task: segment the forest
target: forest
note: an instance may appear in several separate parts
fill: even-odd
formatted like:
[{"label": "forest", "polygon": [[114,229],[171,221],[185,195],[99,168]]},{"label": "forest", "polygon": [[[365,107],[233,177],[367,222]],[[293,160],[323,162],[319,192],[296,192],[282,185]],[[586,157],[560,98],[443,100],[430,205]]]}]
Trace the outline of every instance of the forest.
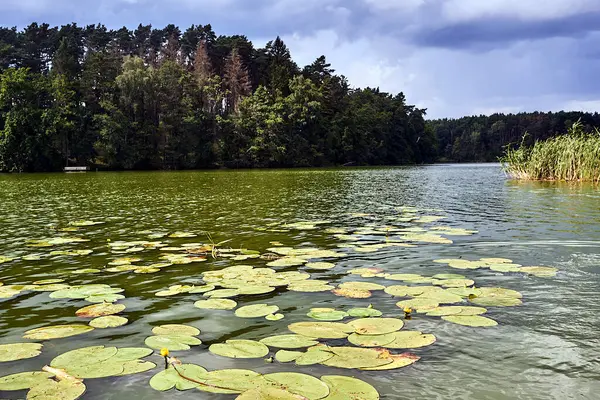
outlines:
[{"label": "forest", "polygon": [[580,118],[588,130],[600,124],[598,114],[564,113],[542,113],[482,116],[426,121],[426,110],[410,104],[403,93],[389,94],[374,88],[354,88],[345,76],[337,74],[324,55],[305,66],[297,65],[284,42],[278,37],[258,48],[244,35],[217,36],[210,25],[194,25],[183,31],[175,25],[158,28],[140,24],[134,31],[124,27],[115,31],[100,24],[81,27],[74,23],[57,27],[33,23],[23,29],[0,27],[0,172],[60,171],[64,166],[89,166],[93,168],[118,170],[336,166],[345,165],[393,165],[444,162],[496,161],[507,144],[519,142],[527,130],[530,140],[541,139],[563,131]]}]

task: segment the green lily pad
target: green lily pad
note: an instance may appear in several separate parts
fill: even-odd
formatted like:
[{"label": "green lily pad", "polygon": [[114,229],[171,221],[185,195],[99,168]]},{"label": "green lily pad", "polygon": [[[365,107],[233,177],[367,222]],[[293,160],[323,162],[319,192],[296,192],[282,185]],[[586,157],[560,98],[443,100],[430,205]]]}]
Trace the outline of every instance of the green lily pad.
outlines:
[{"label": "green lily pad", "polygon": [[348,311],[348,315],[354,317],[364,318],[371,317],[380,317],[382,314],[382,312],[378,310],[371,308],[354,308],[349,310]]},{"label": "green lily pad", "polygon": [[400,330],[404,326],[404,322],[402,320],[393,318],[362,318],[349,322],[348,324],[357,334],[364,335],[382,335]]},{"label": "green lily pad", "polygon": [[63,380],[58,382],[51,379],[47,379],[32,387],[27,394],[27,400],[54,400],[58,399],[65,400],[75,400],[80,398],[86,391],[86,387],[81,381],[69,379]]},{"label": "green lily pad", "polygon": [[481,258],[480,261],[487,264],[495,264],[512,263],[513,261],[509,259],[503,258]]},{"label": "green lily pad", "polygon": [[331,358],[323,363],[323,365],[334,367],[351,369],[358,368],[368,368],[381,366],[392,363],[394,361],[386,350],[378,349],[372,349],[349,347],[331,347],[328,349],[334,353],[334,357]]},{"label": "green lily pad", "polygon": [[22,338],[34,340],[48,340],[69,337],[82,334],[94,330],[93,327],[85,325],[59,325],[55,326],[50,326],[28,330]]},{"label": "green lily pad", "polygon": [[467,279],[446,279],[444,280],[440,280],[433,282],[434,285],[439,286],[448,287],[446,288],[455,287],[453,288],[460,287],[466,287],[473,286],[475,282],[473,280]]},{"label": "green lily pad", "polygon": [[305,264],[305,267],[312,269],[319,270],[327,270],[331,269],[335,267],[335,263],[323,262],[313,262]]},{"label": "green lily pad", "polygon": [[271,321],[278,321],[284,318],[284,315],[280,313],[275,313],[277,314],[271,314],[266,316],[265,319]]},{"label": "green lily pad", "polygon": [[124,325],[128,323],[128,319],[123,317],[117,316],[105,316],[99,317],[94,319],[88,324],[93,327],[102,329],[119,327]]},{"label": "green lily pad", "polygon": [[335,355],[330,351],[328,346],[320,344],[322,345],[317,345],[310,348],[303,354],[295,360],[296,365],[303,366],[308,366],[322,363],[328,360]]},{"label": "green lily pad", "polygon": [[76,311],[76,316],[84,318],[92,318],[111,315],[116,314],[125,310],[126,306],[122,304],[100,303],[84,307]]},{"label": "green lily pad", "polygon": [[56,284],[52,284],[40,285],[33,288],[32,289],[33,291],[40,292],[51,292],[68,289],[71,287],[67,284],[57,283]]},{"label": "green lily pad", "polygon": [[240,295],[240,292],[236,289],[219,289],[204,293],[204,296],[216,299],[234,297]]},{"label": "green lily pad", "polygon": [[364,335],[355,333],[351,334],[348,338],[349,342],[355,345],[363,347],[386,347],[386,345],[396,339],[395,332],[390,333],[374,335]]},{"label": "green lily pad", "polygon": [[270,306],[266,304],[256,304],[254,305],[245,306],[238,308],[235,312],[235,316],[242,318],[253,318],[264,317],[268,315],[272,314],[278,311],[280,307],[273,305]]},{"label": "green lily pad", "polygon": [[465,279],[467,278],[463,275],[457,274],[436,274],[431,278],[443,280],[454,279]]},{"label": "green lily pad", "polygon": [[141,267],[134,270],[134,273],[139,274],[151,274],[155,273],[160,272],[160,269],[159,268],[149,267]]},{"label": "green lily pad", "polygon": [[422,279],[423,277],[422,275],[414,274],[391,274],[393,275],[389,275],[384,278],[389,280],[404,281],[410,281],[418,279]]},{"label": "green lily pad", "polygon": [[491,264],[493,265],[489,265],[490,270],[497,272],[505,273],[516,272],[520,272],[520,270],[521,266],[517,264],[518,265],[508,264]]},{"label": "green lily pad", "polygon": [[37,343],[16,343],[12,344],[8,344],[0,345],[0,362],[6,362],[19,360],[24,359],[32,358],[37,356],[41,353],[42,345]]},{"label": "green lily pad", "polygon": [[268,337],[261,340],[259,342],[271,347],[286,349],[293,349],[309,347],[319,344],[317,343],[319,342],[307,336],[291,334],[285,335],[280,335]]},{"label": "green lily pad", "polygon": [[170,324],[166,324],[168,325],[163,325],[152,328],[152,332],[156,335],[177,335],[192,336],[196,336],[200,334],[200,330],[194,327],[186,325]]},{"label": "green lily pad", "polygon": [[188,293],[193,294],[197,294],[209,292],[214,290],[216,286],[212,285],[205,285],[203,286],[199,286],[195,287],[188,292]]},{"label": "green lily pad", "polygon": [[284,257],[277,260],[273,261],[272,261],[266,264],[268,267],[288,267],[304,265],[308,261],[304,259],[296,257]]},{"label": "green lily pad", "polygon": [[322,292],[329,291],[336,288],[330,285],[326,282],[320,281],[316,281],[310,280],[312,281],[307,281],[293,282],[287,286],[287,289],[291,291],[300,292],[312,293],[313,292]]},{"label": "green lily pad", "polygon": [[312,376],[304,374],[292,372],[280,372],[264,375],[264,381],[260,382],[266,382],[265,386],[270,387],[274,387],[281,390],[281,389],[300,396],[309,400],[318,400],[324,398],[329,394],[330,390],[326,383]]},{"label": "green lily pad", "polygon": [[124,299],[126,297],[120,294],[94,294],[84,299],[87,301],[93,303],[113,303],[119,300]]},{"label": "green lily pad", "polygon": [[373,295],[369,290],[359,289],[337,288],[331,291],[337,296],[356,299],[362,299],[369,298]]},{"label": "green lily pad", "polygon": [[539,277],[555,277],[559,269],[551,267],[535,266],[528,266],[526,267],[520,267],[518,272],[521,272]]},{"label": "green lily pad", "polygon": [[261,358],[265,356],[269,353],[268,347],[264,344],[260,342],[249,340],[228,340],[224,343],[214,344],[209,347],[209,351],[215,354],[226,357],[235,358]]},{"label": "green lily pad", "polygon": [[[275,354],[275,358],[278,362],[285,363],[294,361],[305,353],[304,352],[294,351],[284,350],[280,350]],[[0,385],[0,389],[1,391],[1,387]]]},{"label": "green lily pad", "polygon": [[388,343],[382,347],[394,349],[408,349],[424,347],[428,346],[436,342],[436,338],[433,334],[424,334],[419,331],[401,331],[394,333],[395,339],[389,343]]},{"label": "green lily pad", "polygon": [[408,308],[413,309],[418,311],[422,311],[433,310],[439,306],[439,302],[436,300],[428,298],[413,298],[415,299],[401,301],[395,304],[396,306],[402,309]]},{"label": "green lily pad", "polygon": [[233,394],[241,393],[256,388],[257,382],[262,379],[261,375],[253,371],[240,369],[226,369],[222,370],[211,371],[200,376],[198,380],[204,384],[196,386],[197,389],[203,391],[212,393]]},{"label": "green lily pad", "polygon": [[256,295],[269,293],[274,291],[276,289],[273,287],[261,285],[256,285],[258,286],[254,286],[242,287],[237,289],[240,295]]},{"label": "green lily pad", "polygon": [[98,364],[105,362],[118,353],[118,349],[116,347],[92,346],[91,347],[81,348],[64,353],[56,357],[52,360],[50,365],[55,368],[66,369],[76,366]]},{"label": "green lily pad", "polygon": [[301,397],[288,391],[274,387],[261,387],[253,389],[244,392],[238,396],[237,396],[235,400],[296,400],[306,399],[305,397]]},{"label": "green lily pad", "polygon": [[331,339],[339,339],[346,338],[350,333],[354,333],[355,330],[350,325],[334,322],[299,322],[288,325],[288,329],[294,333],[312,338]]},{"label": "green lily pad", "polygon": [[349,315],[348,313],[330,308],[314,308],[306,315],[314,319],[322,321],[337,321],[342,320]]},{"label": "green lily pad", "polygon": [[150,348],[158,350],[166,348],[172,351],[176,351],[189,350],[191,345],[199,345],[202,343],[201,340],[191,336],[181,335],[159,335],[155,336],[151,336],[145,339],[145,345]]},{"label": "green lily pad", "polygon": [[379,394],[375,388],[369,384],[356,378],[345,376],[338,376],[331,375],[327,376],[322,376],[321,380],[329,386],[330,392],[328,396],[323,399],[325,400],[379,400],[380,398]]},{"label": "green lily pad", "polygon": [[341,284],[338,287],[344,289],[357,290],[376,291],[385,289],[385,286],[368,282],[345,282]]},{"label": "green lily pad", "polygon": [[[166,391],[175,388],[178,390],[189,390],[195,388],[200,385],[183,378],[171,365],[169,368],[158,373],[151,378],[149,383],[152,388],[158,391]],[[184,364],[177,366],[177,370],[184,376],[196,380],[198,380],[206,375],[207,370],[200,366],[193,364]]]},{"label": "green lily pad", "polygon": [[47,279],[43,280],[39,280],[32,283],[35,285],[47,285],[56,284],[64,282],[64,279]]},{"label": "green lily pad", "polygon": [[371,371],[375,371],[390,370],[402,368],[413,364],[421,358],[415,354],[409,353],[404,353],[402,354],[393,354],[389,356],[394,362],[381,366],[360,368],[360,370]]},{"label": "green lily pad", "polygon": [[123,370],[119,376],[133,375],[139,373],[146,372],[152,369],[156,368],[157,365],[153,363],[148,361],[136,360],[131,360],[133,361],[128,361],[122,364],[123,366]]},{"label": "green lily pad", "polygon": [[35,371],[33,372],[24,372],[10,375],[6,376],[0,378],[0,391],[13,391],[29,389],[32,387],[42,383],[48,379],[53,377],[54,375],[48,372],[42,371]]},{"label": "green lily pad", "polygon": [[457,324],[473,327],[489,327],[496,326],[499,324],[495,320],[486,317],[480,316],[471,316],[453,315],[448,316],[443,316],[442,319]]},{"label": "green lily pad", "polygon": [[197,308],[204,309],[225,310],[229,310],[233,309],[238,305],[235,301],[228,299],[211,299],[207,300],[200,300],[195,302],[194,305]]},{"label": "green lily pad", "polygon": [[487,312],[487,309],[481,307],[463,306],[446,306],[433,309],[427,312],[427,316],[438,316],[461,315],[478,315]]}]

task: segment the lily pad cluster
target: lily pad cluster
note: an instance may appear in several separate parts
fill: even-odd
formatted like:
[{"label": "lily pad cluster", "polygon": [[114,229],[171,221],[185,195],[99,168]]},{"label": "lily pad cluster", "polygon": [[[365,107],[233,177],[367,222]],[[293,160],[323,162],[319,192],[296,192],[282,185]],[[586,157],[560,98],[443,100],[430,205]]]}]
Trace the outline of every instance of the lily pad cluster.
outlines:
[{"label": "lily pad cluster", "polygon": [[0,391],[8,391],[29,389],[27,399],[46,400],[60,399],[65,400],[74,400],[80,398],[86,390],[83,380],[88,379],[130,375],[147,371],[155,368],[156,364],[142,359],[152,354],[152,350],[145,348],[122,348],[99,346],[93,346],[67,352],[53,359],[49,366],[44,367],[42,371],[24,372],[6,376],[0,378]]},{"label": "lily pad cluster", "polygon": [[512,262],[512,260],[503,258],[482,258],[478,260],[456,259],[442,259],[434,260],[434,262],[444,264],[457,269],[484,269],[486,268],[496,272],[507,273],[523,273],[539,277],[554,277],[559,270],[553,267],[533,266],[524,266]]},{"label": "lily pad cluster", "polygon": [[159,391],[166,391],[174,388],[180,391],[193,390],[198,390],[211,393],[232,394],[238,394],[237,400],[277,399],[284,400],[298,400],[302,399],[317,400],[336,400],[340,399],[355,400],[379,400],[379,395],[375,388],[365,382],[355,378],[342,376],[323,376],[319,379],[310,375],[292,372],[281,372],[262,375],[251,370],[231,369],[208,371],[202,367],[194,364],[183,364],[181,365],[172,365],[167,369],[155,375],[150,381],[150,386]]},{"label": "lily pad cluster", "polygon": [[160,350],[165,348],[171,351],[176,351],[189,350],[191,346],[199,345],[203,342],[195,336],[200,335],[200,332],[197,328],[187,325],[170,324],[158,326],[153,328],[152,332],[155,336],[150,336],[145,339],[145,345],[153,349]]}]

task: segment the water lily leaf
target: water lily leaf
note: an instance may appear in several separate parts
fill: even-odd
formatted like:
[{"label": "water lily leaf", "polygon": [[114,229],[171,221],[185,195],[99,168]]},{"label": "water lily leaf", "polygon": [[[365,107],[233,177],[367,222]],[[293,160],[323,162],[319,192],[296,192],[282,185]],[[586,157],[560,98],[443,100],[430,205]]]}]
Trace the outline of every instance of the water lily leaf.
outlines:
[{"label": "water lily leaf", "polygon": [[54,375],[48,372],[42,371],[35,371],[33,372],[24,372],[10,375],[6,376],[0,378],[0,391],[8,391],[25,390],[37,385],[54,376]]},{"label": "water lily leaf", "polygon": [[395,339],[391,342],[383,346],[384,347],[394,349],[408,349],[424,347],[428,346],[436,342],[436,338],[433,334],[424,334],[419,331],[401,331],[399,332],[395,332]]},{"label": "water lily leaf", "polygon": [[56,357],[52,360],[50,365],[55,368],[64,369],[69,369],[75,366],[97,365],[105,362],[118,353],[118,349],[116,347],[92,346],[91,347],[81,348],[64,353]]},{"label": "water lily leaf", "polygon": [[487,264],[495,264],[512,263],[513,261],[509,259],[503,258],[481,258],[480,261]]},{"label": "water lily leaf", "polygon": [[59,325],[57,326],[50,326],[39,328],[33,329],[25,332],[23,338],[27,339],[36,340],[48,340],[68,337],[82,334],[94,330],[94,328],[90,326],[84,325]]},{"label": "water lily leaf", "polygon": [[76,316],[84,318],[92,318],[111,315],[116,314],[125,310],[126,306],[123,304],[99,303],[84,307],[76,311]]},{"label": "water lily leaf", "polygon": [[349,289],[337,288],[331,291],[336,295],[336,296],[359,299],[369,298],[373,295],[372,294],[369,290],[353,289]]},{"label": "water lily leaf", "polygon": [[86,387],[81,381],[69,379],[63,380],[58,382],[51,379],[47,379],[32,387],[27,394],[27,400],[54,400],[58,399],[65,400],[75,400],[80,398],[86,391]]},{"label": "water lily leaf", "polygon": [[346,324],[334,322],[299,322],[288,325],[288,329],[294,333],[312,338],[331,339],[339,339],[346,338],[349,334],[355,332],[354,328]]},{"label": "water lily leaf", "polygon": [[454,279],[465,279],[467,278],[463,275],[457,274],[436,274],[431,278],[443,280]]},{"label": "water lily leaf", "polygon": [[374,335],[364,335],[355,333],[351,334],[348,338],[349,342],[355,345],[363,347],[386,347],[386,345],[394,341],[396,337],[394,332],[391,333]]},{"label": "water lily leaf", "polygon": [[368,282],[345,282],[341,284],[340,283],[339,288],[346,289],[362,290],[371,291],[384,290],[385,286]]},{"label": "water lily leaf", "polygon": [[191,336],[181,335],[158,335],[156,336],[151,336],[145,339],[145,345],[153,349],[159,350],[165,348],[174,351],[189,350],[191,345],[199,345],[202,343],[201,340]]},{"label": "water lily leaf", "polygon": [[366,318],[369,317],[378,317],[382,315],[382,312],[378,310],[371,308],[353,308],[349,310],[348,311],[348,315],[354,317]]},{"label": "water lily leaf", "polygon": [[323,400],[379,400],[380,398],[379,394],[375,388],[369,384],[361,380],[352,377],[344,376],[338,376],[331,375],[327,376],[322,376],[321,380],[327,384],[330,389],[330,394]]},{"label": "water lily leaf", "polygon": [[559,269],[551,267],[533,266],[529,266],[527,267],[523,267],[519,268],[519,272],[521,272],[536,276],[537,277],[555,277]]},{"label": "water lily leaf", "polygon": [[471,316],[453,315],[448,316],[443,316],[442,319],[457,324],[473,327],[489,327],[496,326],[499,324],[495,320],[486,317],[480,316]]},{"label": "water lily leaf", "polygon": [[[283,350],[279,350],[275,355],[275,358],[278,362],[285,363],[294,361],[298,358],[304,354],[304,352],[294,351]],[[0,385],[0,389],[1,391],[1,387]]]},{"label": "water lily leaf", "polygon": [[287,289],[291,291],[300,292],[305,292],[309,293],[314,292],[322,292],[329,291],[336,288],[330,285],[326,282],[320,281],[315,281],[309,280],[311,281],[306,281],[294,282],[288,285]]},{"label": "water lily leaf", "polygon": [[128,323],[128,319],[123,317],[117,316],[105,316],[99,317],[94,319],[88,324],[93,327],[102,329],[119,327],[124,325]]},{"label": "water lily leaf", "polygon": [[490,270],[497,272],[505,273],[514,272],[519,272],[520,270],[520,265],[516,264],[491,264],[493,265],[489,265]]},{"label": "water lily leaf", "polygon": [[322,363],[328,360],[334,356],[333,352],[329,351],[329,346],[321,344],[311,347],[303,354],[295,360],[296,365],[303,366],[308,366]]},{"label": "water lily leaf", "polygon": [[113,303],[119,300],[124,299],[126,297],[120,294],[96,294],[85,298],[86,301],[93,303]]},{"label": "water lily leaf", "polygon": [[79,364],[70,366],[67,368],[67,372],[74,377],[82,379],[93,379],[102,378],[121,375],[124,371],[123,363],[117,363],[104,362],[91,365],[90,364],[84,365]]},{"label": "water lily leaf", "polygon": [[349,315],[345,311],[341,311],[329,308],[314,308],[306,315],[314,319],[324,321],[337,321],[342,320]]},{"label": "water lily leaf", "polygon": [[269,353],[268,347],[264,344],[260,342],[249,340],[228,340],[224,343],[214,344],[209,347],[209,351],[215,354],[226,357],[235,358],[261,358],[265,356]]},{"label": "water lily leaf", "polygon": [[466,287],[473,286],[475,282],[473,280],[467,279],[447,279],[443,280],[437,280],[432,283],[437,286],[441,286],[449,288],[454,287],[454,288],[459,287]]},{"label": "water lily leaf", "polygon": [[481,297],[469,298],[469,301],[480,306],[491,307],[495,306],[500,307],[507,307],[518,306],[522,304],[521,300],[517,298],[509,297],[495,296],[490,297]]},{"label": "water lily leaf", "polygon": [[428,298],[413,298],[415,299],[401,301],[395,304],[396,306],[402,309],[409,308],[419,311],[426,311],[434,309],[438,307],[439,303],[437,300]]},{"label": "water lily leaf", "polygon": [[268,267],[290,267],[303,265],[307,263],[307,260],[303,258],[293,257],[284,257],[277,260],[273,261],[272,261],[266,264]]},{"label": "water lily leaf", "polygon": [[305,263],[305,267],[316,270],[327,270],[331,269],[335,267],[335,263],[323,262],[311,262],[306,264]]},{"label": "water lily leaf", "polygon": [[259,342],[271,347],[286,349],[293,349],[309,347],[313,346],[318,344],[318,341],[306,336],[300,335],[288,334],[286,335],[280,335],[268,337],[261,340]]},{"label": "water lily leaf", "polygon": [[8,344],[0,345],[0,362],[6,362],[19,360],[24,359],[32,358],[37,356],[41,353],[42,345],[37,343],[16,343],[12,344]]},{"label": "water lily leaf", "polygon": [[178,231],[176,232],[174,232],[167,237],[172,238],[192,238],[197,236],[196,234],[188,232],[184,232]]},{"label": "water lily leaf", "polygon": [[75,270],[70,273],[74,274],[91,274],[100,273],[101,271],[102,270],[92,268],[89,268],[85,269],[81,269]]},{"label": "water lily leaf", "polygon": [[215,289],[215,286],[213,285],[205,285],[203,286],[199,286],[195,287],[188,292],[188,293],[193,294],[197,294],[209,292]]},{"label": "water lily leaf", "polygon": [[195,302],[194,305],[197,308],[204,309],[225,310],[229,310],[233,309],[238,305],[235,301],[228,299],[211,299],[207,300],[200,300]]},{"label": "water lily leaf", "polygon": [[438,316],[461,315],[478,315],[487,312],[487,309],[481,307],[463,306],[445,306],[443,307],[438,307],[427,312],[427,316]]},{"label": "water lily leaf", "polygon": [[242,287],[237,289],[240,295],[256,295],[269,293],[274,291],[276,289],[273,287],[261,285],[256,285],[258,286],[250,286]]},{"label": "water lily leaf", "polygon": [[274,387],[261,387],[246,391],[236,397],[236,400],[307,400],[307,398],[302,396],[297,395],[285,390]]},{"label": "water lily leaf", "polygon": [[404,326],[404,322],[402,320],[393,318],[362,318],[349,322],[348,324],[357,334],[364,335],[382,335],[400,330]]},{"label": "water lily leaf", "polygon": [[306,398],[310,400],[316,400],[324,398],[329,394],[330,390],[326,383],[312,376],[304,374],[292,372],[281,372],[264,375],[264,380],[259,381],[266,387],[275,387]]},{"label": "water lily leaf", "polygon": [[147,267],[141,267],[134,270],[134,273],[139,274],[151,274],[155,273],[160,272],[160,269],[159,268]]},{"label": "water lily leaf", "polygon": [[242,318],[253,318],[264,317],[270,314],[272,314],[278,311],[280,307],[273,305],[270,306],[266,304],[256,304],[254,305],[245,306],[238,308],[235,312],[235,316]]},{"label": "water lily leaf", "polygon": [[284,318],[284,315],[280,313],[275,313],[277,314],[271,314],[266,316],[265,319],[271,321],[278,321]]},{"label": "water lily leaf", "polygon": [[219,289],[208,292],[205,293],[204,296],[217,299],[224,298],[234,297],[240,295],[240,292],[236,289]]},{"label": "water lily leaf", "polygon": [[64,279],[47,279],[43,280],[39,280],[32,283],[35,285],[47,285],[56,284],[64,282]]},{"label": "water lily leaf", "polygon": [[349,347],[330,347],[329,349],[336,355],[323,363],[323,365],[334,367],[351,369],[358,368],[369,368],[381,366],[392,363],[393,361],[388,351],[381,349],[372,349]]},{"label": "water lily leaf", "polygon": [[111,356],[110,360],[113,362],[125,362],[132,361],[146,357],[153,353],[153,350],[147,348],[143,348],[119,348],[115,355]]},{"label": "water lily leaf", "polygon": [[40,292],[51,292],[68,289],[71,287],[67,284],[58,283],[56,284],[50,284],[42,285],[32,288],[33,291]]},{"label": "water lily leaf", "polygon": [[262,376],[254,371],[239,369],[226,369],[222,370],[211,371],[201,375],[196,379],[204,384],[196,386],[197,389],[203,391],[212,393],[233,394],[241,393],[253,389],[258,385],[257,381],[262,381]]},{"label": "water lily leaf", "polygon": [[122,364],[123,370],[119,376],[131,375],[148,371],[152,369],[156,368],[157,365],[153,363],[148,361],[136,360],[131,360],[133,361],[128,361]]},{"label": "water lily leaf", "polygon": [[386,276],[386,279],[391,280],[403,281],[407,281],[416,280],[424,278],[422,275],[414,274],[392,274],[394,275],[390,275]]},{"label": "water lily leaf", "polygon": [[441,304],[450,304],[462,302],[462,297],[453,293],[449,292],[445,290],[438,291],[429,291],[419,296],[415,299],[425,298],[436,301]]},{"label": "water lily leaf", "polygon": [[[158,391],[166,391],[175,388],[178,390],[189,390],[198,387],[199,385],[183,378],[171,365],[169,368],[158,373],[152,377],[149,383],[152,388]],[[177,366],[178,371],[184,376],[196,380],[198,380],[206,374],[207,370],[200,366],[193,364],[185,364]]]},{"label": "water lily leaf", "polygon": [[381,366],[375,367],[359,368],[362,370],[371,371],[376,371],[397,369],[405,367],[413,364],[421,358],[415,354],[409,353],[396,354],[398,355],[393,354],[389,356],[394,362]]},{"label": "water lily leaf", "polygon": [[200,334],[200,330],[194,327],[186,325],[170,324],[166,324],[168,325],[163,325],[152,328],[152,332],[156,335],[177,335],[192,336],[196,336]]}]

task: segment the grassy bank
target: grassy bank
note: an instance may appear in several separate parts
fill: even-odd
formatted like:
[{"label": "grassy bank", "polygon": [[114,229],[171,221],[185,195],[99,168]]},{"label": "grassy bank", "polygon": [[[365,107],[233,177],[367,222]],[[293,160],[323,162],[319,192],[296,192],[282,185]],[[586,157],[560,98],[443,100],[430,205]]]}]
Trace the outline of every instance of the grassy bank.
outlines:
[{"label": "grassy bank", "polygon": [[549,139],[545,141],[537,141],[532,147],[522,146],[516,149],[507,146],[504,156],[499,159],[506,173],[514,179],[531,180],[590,181],[600,183],[600,131],[596,130],[591,133],[584,132],[582,124],[577,121],[569,130],[567,134]]}]

